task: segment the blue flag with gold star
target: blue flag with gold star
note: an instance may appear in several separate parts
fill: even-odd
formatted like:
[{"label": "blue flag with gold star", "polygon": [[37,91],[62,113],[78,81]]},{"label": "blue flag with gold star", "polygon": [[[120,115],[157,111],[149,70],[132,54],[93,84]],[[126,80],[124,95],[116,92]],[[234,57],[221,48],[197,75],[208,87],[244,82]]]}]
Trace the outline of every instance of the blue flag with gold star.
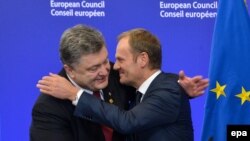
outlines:
[{"label": "blue flag with gold star", "polygon": [[[209,76],[210,81],[205,108],[205,114],[202,137],[202,141],[227,141],[227,125],[250,125],[250,50],[250,19],[247,6],[247,0],[219,0],[219,4],[213,37],[211,52]],[[250,133],[247,134],[250,138]]]}]

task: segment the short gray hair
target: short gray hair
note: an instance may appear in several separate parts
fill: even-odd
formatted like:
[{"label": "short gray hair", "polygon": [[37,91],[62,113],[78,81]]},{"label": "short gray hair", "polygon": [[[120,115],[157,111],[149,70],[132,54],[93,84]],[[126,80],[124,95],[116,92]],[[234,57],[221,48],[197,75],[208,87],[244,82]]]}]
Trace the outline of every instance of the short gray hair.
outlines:
[{"label": "short gray hair", "polygon": [[105,46],[105,42],[104,38],[101,33],[101,32],[94,28],[85,25],[79,24],[64,31],[64,32],[61,37],[60,44],[59,53],[60,51],[60,58],[63,64],[67,64],[72,68],[74,64],[78,64],[79,63],[79,59],[84,55],[86,55],[99,52],[103,46],[104,48]]}]

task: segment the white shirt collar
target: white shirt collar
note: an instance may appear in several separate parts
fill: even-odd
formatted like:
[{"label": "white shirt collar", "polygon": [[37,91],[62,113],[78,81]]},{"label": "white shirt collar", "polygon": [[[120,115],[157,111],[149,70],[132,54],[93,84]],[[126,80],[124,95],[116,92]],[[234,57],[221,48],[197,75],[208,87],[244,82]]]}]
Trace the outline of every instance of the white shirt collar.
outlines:
[{"label": "white shirt collar", "polygon": [[75,84],[74,80],[71,79],[68,74],[66,74],[72,84],[76,87],[80,89],[82,89],[86,92],[90,94],[94,93],[93,92],[87,89],[85,89],[81,87],[76,83]]},{"label": "white shirt collar", "polygon": [[161,73],[161,70],[156,71],[154,74],[153,74],[147,79],[146,79],[138,89],[138,91],[142,93],[143,96],[141,97],[143,97],[147,90],[152,81]]},{"label": "white shirt collar", "polygon": [[[93,91],[86,89],[85,89],[81,87],[76,83],[75,84],[74,80],[71,79],[67,73],[66,74],[72,84],[76,87],[88,93],[89,94],[93,95]],[[104,99],[102,90],[100,90],[100,95],[102,96],[100,96],[102,100]]]}]

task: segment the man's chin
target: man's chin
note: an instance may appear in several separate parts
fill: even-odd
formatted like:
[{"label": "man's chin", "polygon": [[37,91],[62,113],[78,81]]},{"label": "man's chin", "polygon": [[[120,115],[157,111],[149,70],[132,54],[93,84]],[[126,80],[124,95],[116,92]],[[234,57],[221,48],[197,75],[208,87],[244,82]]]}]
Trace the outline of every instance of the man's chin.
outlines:
[{"label": "man's chin", "polygon": [[127,85],[127,82],[124,80],[120,78],[120,83],[126,85]]},{"label": "man's chin", "polygon": [[108,86],[108,82],[104,82],[97,85],[98,90],[99,89],[103,89],[107,87]]}]

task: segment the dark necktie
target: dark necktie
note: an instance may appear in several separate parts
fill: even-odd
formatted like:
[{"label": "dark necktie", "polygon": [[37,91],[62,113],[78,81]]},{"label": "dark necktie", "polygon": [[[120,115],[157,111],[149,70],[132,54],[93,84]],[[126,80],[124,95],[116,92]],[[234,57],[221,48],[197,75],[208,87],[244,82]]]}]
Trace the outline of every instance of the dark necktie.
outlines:
[{"label": "dark necktie", "polygon": [[[105,137],[105,141],[112,141],[113,129],[108,127],[104,125],[102,125],[102,131]],[[93,95],[100,99],[101,99],[100,95],[100,91],[96,91],[92,93],[94,94]]]},{"label": "dark necktie", "polygon": [[136,105],[139,104],[142,96],[142,93],[138,91],[136,91]]}]

